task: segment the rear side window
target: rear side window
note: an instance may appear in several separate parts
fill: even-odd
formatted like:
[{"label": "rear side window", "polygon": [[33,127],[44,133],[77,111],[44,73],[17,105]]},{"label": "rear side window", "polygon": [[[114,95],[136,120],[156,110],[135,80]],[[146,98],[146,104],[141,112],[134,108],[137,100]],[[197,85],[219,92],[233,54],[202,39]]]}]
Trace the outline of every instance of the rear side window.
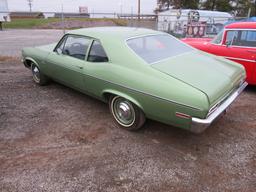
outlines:
[{"label": "rear side window", "polygon": [[256,31],[242,31],[241,38],[241,42],[242,46],[255,47],[256,47]]},{"label": "rear side window", "polygon": [[89,53],[88,57],[88,61],[91,62],[108,62],[109,59],[108,58],[104,50],[104,49],[99,41],[95,40],[94,40]]}]

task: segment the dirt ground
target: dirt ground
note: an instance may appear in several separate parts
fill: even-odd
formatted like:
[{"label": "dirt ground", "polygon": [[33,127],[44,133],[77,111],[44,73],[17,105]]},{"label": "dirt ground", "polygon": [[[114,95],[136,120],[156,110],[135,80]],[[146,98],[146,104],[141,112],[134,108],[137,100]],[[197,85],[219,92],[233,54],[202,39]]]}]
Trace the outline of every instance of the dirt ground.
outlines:
[{"label": "dirt ground", "polygon": [[255,192],[256,184],[256,87],[248,87],[232,105],[227,114],[216,122],[202,134],[198,135],[153,121],[148,120],[143,129],[138,132],[129,132],[116,127],[110,115],[107,105],[97,100],[56,83],[41,87],[34,84],[29,70],[25,69],[19,60],[6,57],[0,57],[0,192],[33,192],[54,191],[69,192],[86,191],[90,192],[103,191],[109,192],[136,191],[144,192],[191,191],[220,191]]},{"label": "dirt ground", "polygon": [[218,121],[204,133],[200,135],[195,135],[185,131],[156,122],[148,121],[140,132],[129,132],[116,127],[108,111],[107,105],[92,98],[55,83],[42,87],[35,85],[32,80],[30,71],[24,68],[21,62],[8,60],[0,63],[0,107],[0,188],[2,192],[29,191],[126,191],[248,191],[255,192],[256,186],[256,87],[249,87],[231,107],[228,114]]}]

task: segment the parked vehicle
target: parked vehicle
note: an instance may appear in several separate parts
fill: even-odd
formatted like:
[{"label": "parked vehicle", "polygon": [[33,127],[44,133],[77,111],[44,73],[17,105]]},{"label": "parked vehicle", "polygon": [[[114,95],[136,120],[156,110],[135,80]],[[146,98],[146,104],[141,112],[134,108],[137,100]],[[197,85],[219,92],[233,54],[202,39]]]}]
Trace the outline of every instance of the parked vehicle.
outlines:
[{"label": "parked vehicle", "polygon": [[57,44],[23,49],[22,54],[25,66],[31,69],[34,82],[40,85],[45,85],[51,79],[109,103],[110,112],[119,126],[128,130],[135,130],[141,127],[145,121],[145,117],[189,130],[196,133],[201,132],[207,127],[219,116],[224,113],[227,108],[246,87],[244,67],[228,60],[202,53],[190,47],[168,34],[161,32],[145,29],[118,27],[103,27],[101,28],[90,28],[71,31],[65,35]]},{"label": "parked vehicle", "polygon": [[209,53],[224,57],[233,61],[237,62],[241,64],[245,67],[247,75],[246,81],[250,84],[256,85],[256,22],[236,22],[238,23],[233,23],[226,26],[223,31],[220,32],[213,40],[205,38],[199,39],[201,38],[190,38],[182,39],[182,41],[196,48]]}]

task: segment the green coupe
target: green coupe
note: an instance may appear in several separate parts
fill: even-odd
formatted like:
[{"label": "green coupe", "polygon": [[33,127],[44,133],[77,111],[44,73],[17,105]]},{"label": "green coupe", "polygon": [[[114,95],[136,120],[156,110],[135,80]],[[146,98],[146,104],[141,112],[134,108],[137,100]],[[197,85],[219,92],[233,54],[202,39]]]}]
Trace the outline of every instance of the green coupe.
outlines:
[{"label": "green coupe", "polygon": [[146,117],[151,119],[199,133],[206,129],[215,119],[225,112],[228,107],[237,97],[247,85],[245,81],[246,75],[243,67],[231,61],[199,51],[185,44],[168,34],[152,30],[146,29],[119,27],[103,27],[74,30],[69,32],[56,44],[23,49],[22,53],[24,65],[31,70],[34,81],[40,85],[45,85],[51,79],[108,103],[111,114],[119,126],[128,130],[136,130],[143,126]]}]

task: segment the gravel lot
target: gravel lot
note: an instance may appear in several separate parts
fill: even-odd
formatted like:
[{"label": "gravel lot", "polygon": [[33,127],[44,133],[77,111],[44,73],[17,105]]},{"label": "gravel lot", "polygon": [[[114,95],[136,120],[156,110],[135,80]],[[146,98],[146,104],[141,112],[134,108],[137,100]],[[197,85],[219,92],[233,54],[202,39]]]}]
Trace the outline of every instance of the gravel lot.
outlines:
[{"label": "gravel lot", "polygon": [[[147,121],[143,129],[138,132],[129,132],[116,127],[108,111],[108,106],[99,101],[56,83],[41,87],[34,84],[29,70],[25,69],[21,62],[16,59],[10,59],[0,62],[0,192],[10,192],[73,191],[105,191],[109,192],[136,191],[146,192],[165,191],[220,191],[255,192],[256,184],[256,87],[248,87],[240,97],[233,103],[227,115],[223,117],[202,134],[197,135],[153,121]],[[0,32],[0,55],[18,56],[19,47],[40,44],[53,41],[61,35],[60,31],[48,31],[45,37],[45,31],[24,30]],[[30,37],[33,32],[33,42],[26,42]],[[16,38],[15,34],[20,34]]]},{"label": "gravel lot", "polygon": [[0,55],[11,56],[20,56],[22,47],[25,47],[42,45],[51,43],[56,42],[60,39],[63,34],[63,30],[46,30],[48,29],[43,30],[33,29],[34,30],[21,29],[19,30],[8,30],[0,31]]}]

